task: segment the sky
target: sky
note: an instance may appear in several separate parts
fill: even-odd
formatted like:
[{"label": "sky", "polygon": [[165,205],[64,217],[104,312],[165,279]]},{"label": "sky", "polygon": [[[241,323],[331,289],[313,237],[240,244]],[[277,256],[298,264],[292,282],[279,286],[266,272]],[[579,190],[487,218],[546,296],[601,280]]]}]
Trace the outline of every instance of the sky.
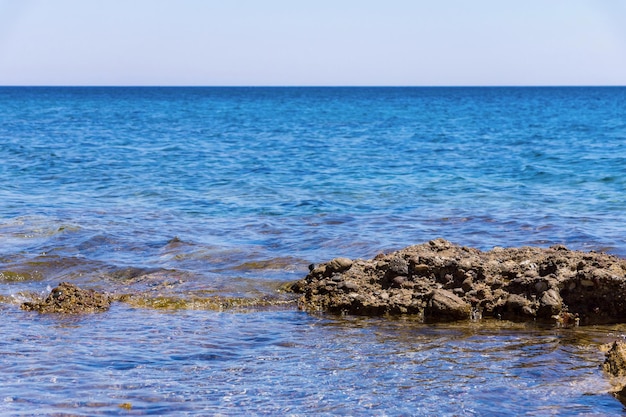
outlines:
[{"label": "sky", "polygon": [[0,85],[123,85],[286,86],[452,86],[525,85],[626,85],[626,0],[0,0]]}]

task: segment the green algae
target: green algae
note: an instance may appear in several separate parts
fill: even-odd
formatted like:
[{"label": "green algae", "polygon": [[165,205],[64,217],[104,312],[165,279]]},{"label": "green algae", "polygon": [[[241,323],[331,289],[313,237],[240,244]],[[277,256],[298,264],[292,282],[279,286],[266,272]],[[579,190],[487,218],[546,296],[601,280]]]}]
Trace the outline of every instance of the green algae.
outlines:
[{"label": "green algae", "polygon": [[41,281],[43,278],[43,274],[40,272],[35,270],[33,271],[16,271],[7,270],[3,271],[0,271],[0,281],[11,282],[36,281]]},{"label": "green algae", "polygon": [[278,257],[270,259],[245,262],[241,264],[234,267],[233,269],[238,270],[290,270],[295,269],[297,265],[300,265],[306,262],[306,261],[289,257]]},{"label": "green algae", "polygon": [[215,296],[202,297],[194,296],[183,297],[179,296],[153,296],[142,294],[136,295],[125,295],[119,296],[116,300],[137,308],[145,308],[161,310],[209,310],[214,311],[237,310],[252,310],[269,308],[283,306],[295,305],[297,300],[293,299],[256,298]]}]

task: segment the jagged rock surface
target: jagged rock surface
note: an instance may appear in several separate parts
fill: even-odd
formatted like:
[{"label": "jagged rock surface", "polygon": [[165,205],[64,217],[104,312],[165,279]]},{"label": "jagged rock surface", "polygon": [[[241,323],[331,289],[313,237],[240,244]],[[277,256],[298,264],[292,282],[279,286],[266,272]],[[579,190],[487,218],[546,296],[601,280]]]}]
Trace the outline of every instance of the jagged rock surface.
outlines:
[{"label": "jagged rock surface", "polygon": [[606,353],[606,357],[603,366],[604,371],[614,377],[622,377],[626,376],[626,342],[620,341],[615,341],[610,347]]},{"label": "jagged rock surface", "polygon": [[45,299],[38,301],[26,302],[21,305],[22,309],[28,311],[37,311],[41,313],[63,313],[72,314],[102,312],[109,309],[111,302],[111,298],[106,295],[97,292],[93,290],[85,290],[67,282],[63,282],[53,289]]},{"label": "jagged rock surface", "polygon": [[572,251],[561,245],[544,248],[531,247],[511,248],[498,248],[485,252],[472,248],[455,245],[443,239],[436,239],[427,243],[408,247],[392,253],[379,255],[370,260],[352,260],[345,258],[337,258],[320,265],[312,265],[310,273],[303,279],[294,283],[290,289],[301,294],[300,305],[304,310],[365,315],[410,314],[419,315],[426,321],[444,321],[483,317],[492,317],[515,320],[536,320],[555,321],[562,325],[626,322],[626,261],[605,253]]},{"label": "jagged rock surface", "polygon": [[611,377],[611,382],[613,386],[611,392],[622,404],[626,405],[626,342],[622,341],[616,341],[607,348],[605,360],[602,367],[605,372]]}]

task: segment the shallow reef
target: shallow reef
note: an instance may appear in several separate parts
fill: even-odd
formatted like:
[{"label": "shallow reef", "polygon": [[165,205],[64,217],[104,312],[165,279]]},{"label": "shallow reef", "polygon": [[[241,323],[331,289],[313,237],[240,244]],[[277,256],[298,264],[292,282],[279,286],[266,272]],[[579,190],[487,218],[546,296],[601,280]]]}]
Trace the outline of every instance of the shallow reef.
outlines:
[{"label": "shallow reef", "polygon": [[64,313],[69,314],[102,312],[108,310],[111,304],[112,298],[108,295],[97,292],[91,289],[82,289],[71,283],[63,282],[54,288],[46,298],[22,303],[21,308],[27,311],[36,311],[40,313]]}]

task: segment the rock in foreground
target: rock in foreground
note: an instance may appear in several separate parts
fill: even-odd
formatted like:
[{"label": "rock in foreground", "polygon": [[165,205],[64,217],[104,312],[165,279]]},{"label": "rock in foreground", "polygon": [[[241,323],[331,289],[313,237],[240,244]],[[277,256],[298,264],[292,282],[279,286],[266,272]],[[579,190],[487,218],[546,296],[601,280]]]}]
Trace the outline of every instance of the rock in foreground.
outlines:
[{"label": "rock in foreground", "polygon": [[545,248],[526,247],[518,248],[496,248],[487,252],[455,245],[443,239],[437,239],[427,243],[408,247],[392,253],[379,255],[371,260],[354,260],[339,258],[311,268],[311,272],[303,279],[292,284],[292,291],[303,294],[299,303],[304,310],[363,315],[388,315],[409,314],[418,315],[426,321],[445,321],[485,317],[519,320],[555,321],[564,326],[582,324],[626,322],[626,261],[604,253],[572,251],[561,245]]},{"label": "rock in foreground", "polygon": [[606,357],[602,367],[607,374],[612,377],[612,384],[614,385],[612,393],[619,401],[626,405],[626,388],[625,384],[626,370],[626,342],[622,341],[615,341],[608,349],[606,353]]},{"label": "rock in foreground", "polygon": [[90,313],[106,311],[110,307],[111,301],[110,297],[91,290],[86,290],[69,283],[63,282],[53,289],[50,293],[44,300],[35,302],[26,302],[21,305],[22,309],[28,311],[37,311],[41,313],[67,313],[71,314]]},{"label": "rock in foreground", "polygon": [[622,341],[615,341],[606,352],[606,357],[603,366],[604,371],[614,377],[622,377],[626,376],[626,342]]}]

